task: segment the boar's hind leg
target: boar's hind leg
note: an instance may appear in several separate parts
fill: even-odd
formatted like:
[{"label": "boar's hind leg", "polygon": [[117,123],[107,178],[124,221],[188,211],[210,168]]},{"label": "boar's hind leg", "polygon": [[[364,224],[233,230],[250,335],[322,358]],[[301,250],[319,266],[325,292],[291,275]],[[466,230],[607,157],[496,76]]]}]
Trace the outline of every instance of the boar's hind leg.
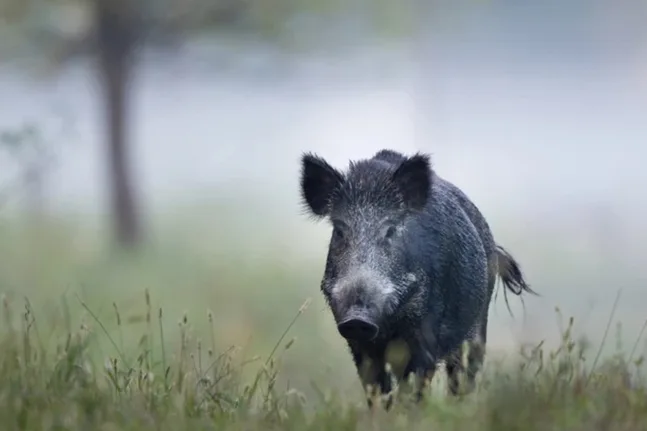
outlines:
[{"label": "boar's hind leg", "polygon": [[415,386],[414,401],[418,403],[422,401],[425,391],[431,383],[434,377],[436,370],[436,366],[434,365],[426,369],[419,369],[415,374]]},{"label": "boar's hind leg", "polygon": [[[465,377],[463,391],[467,393],[474,391],[476,384],[476,377],[478,373],[483,367],[485,357],[487,336],[488,314],[487,307],[483,313],[479,327],[476,332],[467,343],[466,368],[462,357],[462,353],[460,350],[451,363],[447,368],[449,379],[450,392],[454,395],[458,395],[460,391],[460,374],[464,373]],[[491,276],[490,281],[490,286],[494,286],[495,278]],[[494,288],[490,288],[490,293]]]},{"label": "boar's hind leg", "polygon": [[483,313],[479,329],[475,335],[468,341],[467,364],[466,370],[462,360],[462,353],[460,349],[456,354],[450,356],[446,362],[446,367],[448,378],[448,384],[450,393],[455,396],[460,394],[460,375],[465,372],[465,386],[466,392],[471,392],[475,387],[476,374],[482,369],[485,356],[485,348],[487,340],[488,310],[489,305],[496,281],[496,274],[491,268],[488,283],[488,304]]},{"label": "boar's hind leg", "polygon": [[476,385],[476,377],[483,365],[485,354],[485,344],[484,340],[485,336],[486,328],[482,328],[477,335],[467,342],[467,357],[464,363],[463,358],[462,349],[449,356],[446,362],[446,368],[448,379],[448,387],[449,391],[453,396],[457,396],[461,394],[467,394],[473,391]]}]

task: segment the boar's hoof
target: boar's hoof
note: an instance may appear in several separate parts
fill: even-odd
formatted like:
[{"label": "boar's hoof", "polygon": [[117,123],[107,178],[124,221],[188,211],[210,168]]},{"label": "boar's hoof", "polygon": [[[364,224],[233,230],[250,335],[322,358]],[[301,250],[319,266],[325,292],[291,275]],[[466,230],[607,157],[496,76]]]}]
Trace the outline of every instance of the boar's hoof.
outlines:
[{"label": "boar's hoof", "polygon": [[349,340],[360,341],[373,341],[377,336],[379,331],[378,326],[371,322],[360,318],[351,318],[345,320],[338,324],[338,330],[342,337]]}]

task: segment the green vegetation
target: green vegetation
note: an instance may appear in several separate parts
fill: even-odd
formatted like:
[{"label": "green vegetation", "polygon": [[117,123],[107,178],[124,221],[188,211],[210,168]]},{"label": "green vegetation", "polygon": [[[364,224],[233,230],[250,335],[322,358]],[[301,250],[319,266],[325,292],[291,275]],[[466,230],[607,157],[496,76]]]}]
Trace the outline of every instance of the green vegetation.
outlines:
[{"label": "green vegetation", "polygon": [[445,396],[443,373],[439,373],[426,403],[415,407],[404,400],[391,412],[367,411],[351,361],[316,290],[320,274],[320,258],[308,264],[306,257],[295,263],[288,250],[277,251],[286,233],[278,229],[266,229],[266,236],[250,240],[263,226],[254,226],[231,200],[212,211],[221,217],[208,229],[197,221],[176,230],[158,223],[156,244],[138,256],[114,254],[101,249],[102,238],[78,220],[60,218],[35,226],[5,217],[0,224],[0,289],[3,293],[0,362],[0,421],[6,429],[64,429],[69,430],[288,429],[299,430],[402,429],[547,430],[644,429],[647,422],[647,394],[640,355],[642,342],[632,342],[626,354],[599,356],[597,346],[574,340],[571,323],[564,328],[561,346],[530,348],[504,362],[490,359],[476,394],[458,402]]}]

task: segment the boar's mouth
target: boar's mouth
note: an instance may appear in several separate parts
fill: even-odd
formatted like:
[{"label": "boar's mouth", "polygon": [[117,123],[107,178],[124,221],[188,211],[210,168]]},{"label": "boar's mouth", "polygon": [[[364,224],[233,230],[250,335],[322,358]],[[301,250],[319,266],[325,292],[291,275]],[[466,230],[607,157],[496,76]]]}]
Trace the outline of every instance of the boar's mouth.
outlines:
[{"label": "boar's mouth", "polygon": [[353,312],[355,313],[350,313],[336,325],[341,336],[348,340],[363,342],[369,342],[374,340],[377,338],[379,331],[378,325],[364,313]]}]

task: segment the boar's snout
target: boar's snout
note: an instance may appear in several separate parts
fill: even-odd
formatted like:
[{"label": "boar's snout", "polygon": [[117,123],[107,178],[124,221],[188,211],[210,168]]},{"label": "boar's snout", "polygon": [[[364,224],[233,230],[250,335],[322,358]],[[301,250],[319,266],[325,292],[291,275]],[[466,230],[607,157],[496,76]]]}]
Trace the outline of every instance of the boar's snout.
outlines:
[{"label": "boar's snout", "polygon": [[377,337],[379,330],[378,326],[365,317],[353,316],[344,320],[338,324],[338,330],[342,337],[349,340],[364,342],[373,340]]}]

